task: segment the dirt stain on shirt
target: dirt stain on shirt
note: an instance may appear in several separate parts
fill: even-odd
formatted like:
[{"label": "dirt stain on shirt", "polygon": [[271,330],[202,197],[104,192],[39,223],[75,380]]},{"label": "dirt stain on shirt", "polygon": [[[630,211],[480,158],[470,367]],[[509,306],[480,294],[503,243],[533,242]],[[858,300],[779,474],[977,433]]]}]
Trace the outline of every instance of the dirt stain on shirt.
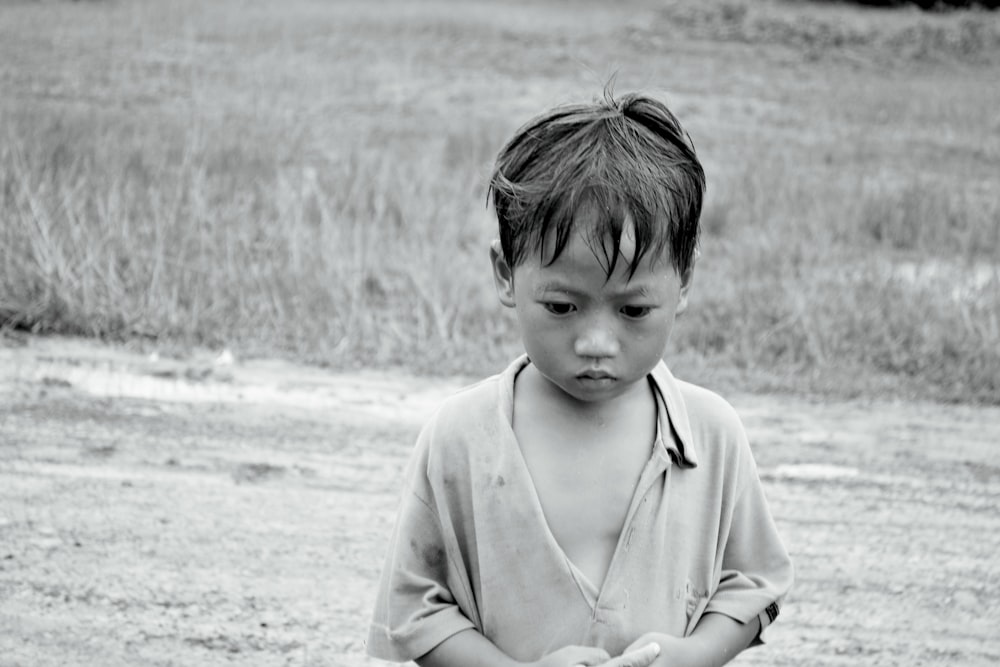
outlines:
[{"label": "dirt stain on shirt", "polygon": [[416,555],[421,558],[428,567],[432,569],[437,569],[444,563],[445,557],[445,552],[443,548],[437,545],[420,545],[415,539],[411,539],[410,544],[411,548]]}]

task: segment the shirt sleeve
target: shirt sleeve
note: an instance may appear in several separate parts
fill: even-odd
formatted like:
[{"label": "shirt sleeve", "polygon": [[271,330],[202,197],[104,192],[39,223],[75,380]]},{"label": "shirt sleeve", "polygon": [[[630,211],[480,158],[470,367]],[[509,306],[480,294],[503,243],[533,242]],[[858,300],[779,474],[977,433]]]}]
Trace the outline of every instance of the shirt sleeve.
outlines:
[{"label": "shirt sleeve", "polygon": [[[793,567],[789,556],[781,540],[768,506],[755,464],[747,447],[742,465],[743,485],[734,504],[723,554],[720,582],[704,613],[721,613],[743,623],[749,622],[756,616],[760,621],[761,632],[777,618],[783,599],[791,587],[793,579]],[[760,633],[752,644],[762,643]]]},{"label": "shirt sleeve", "polygon": [[409,465],[397,519],[381,574],[373,618],[369,630],[367,650],[371,656],[395,662],[403,662],[420,657],[457,632],[475,627],[475,623],[462,610],[463,606],[471,610],[467,578],[450,531],[442,526],[437,505],[448,500],[435,497],[428,475],[427,454],[429,436],[425,428]]}]

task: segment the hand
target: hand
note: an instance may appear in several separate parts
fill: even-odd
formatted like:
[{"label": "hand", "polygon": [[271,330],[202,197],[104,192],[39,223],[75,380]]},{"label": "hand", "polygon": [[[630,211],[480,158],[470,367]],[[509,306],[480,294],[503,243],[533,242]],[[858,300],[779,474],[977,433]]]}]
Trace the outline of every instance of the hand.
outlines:
[{"label": "hand", "polygon": [[545,656],[540,660],[530,663],[530,667],[649,667],[656,658],[660,651],[659,646],[655,644],[647,644],[627,651],[620,656],[613,658],[603,649],[579,646],[567,646]]},{"label": "hand", "polygon": [[654,664],[661,652],[661,648],[658,642],[652,641],[644,643],[641,640],[634,643],[621,655],[606,662],[598,666],[601,667],[648,667]]},{"label": "hand", "polygon": [[571,645],[557,650],[532,663],[526,663],[523,667],[582,667],[602,665],[611,658],[605,650],[599,648]]},{"label": "hand", "polygon": [[642,664],[654,667],[698,667],[700,664],[697,653],[691,650],[693,648],[688,640],[670,635],[655,632],[642,635],[627,648],[623,656],[631,654],[654,643],[659,647],[658,655],[654,655],[654,660]]}]

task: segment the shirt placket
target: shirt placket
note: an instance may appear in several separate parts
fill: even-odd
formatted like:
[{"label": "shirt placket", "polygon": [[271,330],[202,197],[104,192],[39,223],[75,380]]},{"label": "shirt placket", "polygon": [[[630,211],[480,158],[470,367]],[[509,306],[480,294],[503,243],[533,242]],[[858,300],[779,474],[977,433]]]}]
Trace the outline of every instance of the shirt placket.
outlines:
[{"label": "shirt placket", "polygon": [[[614,552],[604,581],[593,609],[593,622],[611,625],[628,608],[630,591],[618,583],[629,566],[629,551],[636,536],[637,529],[642,527],[648,512],[649,494],[666,474],[668,480],[672,461],[658,439],[652,456],[644,468],[628,511],[618,543]],[[637,539],[648,539],[648,536],[641,536]]]}]

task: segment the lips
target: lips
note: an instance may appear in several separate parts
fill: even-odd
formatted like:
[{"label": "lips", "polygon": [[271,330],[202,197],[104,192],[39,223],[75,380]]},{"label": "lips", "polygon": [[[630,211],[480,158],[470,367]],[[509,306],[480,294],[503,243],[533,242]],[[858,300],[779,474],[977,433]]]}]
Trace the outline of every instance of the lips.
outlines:
[{"label": "lips", "polygon": [[603,370],[589,370],[578,374],[576,378],[587,380],[612,380],[616,378],[613,375]]}]

